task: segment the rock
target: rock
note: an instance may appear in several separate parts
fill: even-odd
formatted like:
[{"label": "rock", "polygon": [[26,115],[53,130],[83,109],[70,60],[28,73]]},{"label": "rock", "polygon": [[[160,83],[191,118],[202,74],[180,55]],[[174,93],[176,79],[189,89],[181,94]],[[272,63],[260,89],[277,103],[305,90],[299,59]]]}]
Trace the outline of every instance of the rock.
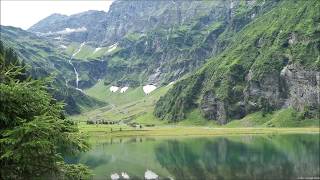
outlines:
[{"label": "rock", "polygon": [[284,94],[283,96],[281,89],[283,87],[281,83],[280,75],[278,73],[274,72],[264,75],[262,79],[258,81],[252,79],[252,74],[250,71],[246,78],[247,80],[247,86],[244,92],[245,99],[247,102],[251,101],[251,105],[255,104],[256,105],[258,106],[255,107],[250,107],[252,108],[247,111],[249,111],[260,108],[258,107],[259,103],[258,102],[260,97],[262,97],[268,100],[269,104],[274,107],[281,107],[283,104],[285,100],[283,98]]},{"label": "rock", "polygon": [[316,114],[320,104],[320,72],[318,71],[307,70],[296,64],[292,64],[290,65],[284,66],[280,73],[274,72],[267,73],[259,80],[255,80],[252,71],[249,71],[246,77],[246,83],[247,85],[243,92],[243,99],[232,104],[222,101],[218,98],[210,91],[203,94],[200,105],[200,109],[204,117],[210,120],[215,120],[222,124],[226,124],[229,119],[239,119],[250,113],[261,109],[264,105],[262,101],[272,110],[291,107],[299,111],[304,111],[305,108],[311,109]]},{"label": "rock", "polygon": [[274,73],[270,73],[264,76],[261,81],[257,81],[251,80],[250,72],[247,79],[249,83],[245,92],[245,98],[250,102],[249,106],[256,106],[255,109],[259,105],[258,98],[262,97],[267,99],[270,105],[277,109],[281,108],[292,107],[299,111],[303,111],[305,107],[311,107],[316,109],[320,103],[320,72],[316,71],[308,70],[303,69],[302,67],[296,64],[292,64],[284,67],[280,72],[280,74]]},{"label": "rock", "polygon": [[287,89],[287,93],[288,97],[286,100],[289,105],[300,111],[301,111],[307,106],[315,108],[320,105],[320,72],[318,71],[305,70],[298,65],[293,64],[287,66],[282,69],[281,73],[281,77],[284,81]]},{"label": "rock", "polygon": [[226,124],[227,122],[227,116],[225,107],[225,103],[221,101],[210,92],[208,92],[203,96],[200,107],[202,114],[203,112],[204,117],[210,120],[215,120],[219,122],[221,124]]}]

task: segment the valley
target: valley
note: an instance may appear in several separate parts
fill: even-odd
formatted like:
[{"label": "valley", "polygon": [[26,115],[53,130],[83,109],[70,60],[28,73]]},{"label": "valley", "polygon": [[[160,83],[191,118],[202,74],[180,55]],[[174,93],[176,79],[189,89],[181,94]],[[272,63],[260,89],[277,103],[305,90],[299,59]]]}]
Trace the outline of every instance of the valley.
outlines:
[{"label": "valley", "polygon": [[259,0],[171,1],[141,0],[137,1],[115,0],[104,10],[92,9],[67,15],[60,14],[60,7],[52,14],[24,29],[1,24],[0,29],[0,144],[0,179],[131,179],[273,179],[293,179],[319,177],[320,92],[320,3],[316,0]]}]

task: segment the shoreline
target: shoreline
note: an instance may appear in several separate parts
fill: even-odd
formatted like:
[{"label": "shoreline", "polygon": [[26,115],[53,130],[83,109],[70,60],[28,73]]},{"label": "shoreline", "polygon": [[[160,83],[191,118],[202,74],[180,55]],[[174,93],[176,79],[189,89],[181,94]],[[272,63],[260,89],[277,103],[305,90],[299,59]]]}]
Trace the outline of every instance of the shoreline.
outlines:
[{"label": "shoreline", "polygon": [[99,126],[91,125],[83,125],[79,127],[80,131],[86,134],[90,137],[112,138],[113,137],[168,137],[172,136],[176,137],[193,136],[220,136],[243,135],[252,135],[275,134],[320,134],[320,127],[294,127],[286,128],[288,127],[280,128],[275,128],[253,127],[233,128],[213,127],[195,126],[191,127],[185,126],[171,126],[147,127],[140,129],[126,126],[122,126],[98,125]]}]

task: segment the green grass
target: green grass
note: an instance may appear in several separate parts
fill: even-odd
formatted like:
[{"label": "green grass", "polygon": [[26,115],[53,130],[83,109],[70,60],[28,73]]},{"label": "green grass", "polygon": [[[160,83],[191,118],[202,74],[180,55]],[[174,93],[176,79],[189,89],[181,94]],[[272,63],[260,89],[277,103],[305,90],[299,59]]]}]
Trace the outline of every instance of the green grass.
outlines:
[{"label": "green grass", "polygon": [[140,128],[134,128],[124,125],[88,125],[84,123],[80,123],[79,128],[81,132],[87,134],[91,137],[102,138],[120,137],[141,136],[170,136],[174,137],[181,136],[179,137],[188,136],[208,136],[231,135],[237,135],[260,134],[283,134],[316,133],[320,133],[318,128],[314,127],[304,128],[268,128],[264,127],[260,128],[225,128],[221,127],[215,128],[211,127],[197,127],[175,126],[173,125],[167,126],[146,127]]},{"label": "green grass", "polygon": [[291,108],[287,108],[289,109],[284,109],[272,112],[264,116],[263,117],[261,112],[257,112],[249,115],[240,120],[234,120],[224,126],[229,127],[319,127],[320,125],[320,119],[309,119],[301,120],[300,115],[300,113]]},{"label": "green grass", "polygon": [[111,121],[121,121],[126,123],[131,122],[136,122],[140,124],[147,125],[145,124],[163,125],[168,122],[160,120],[153,115],[153,111],[155,104],[160,97],[161,96],[166,93],[171,86],[165,86],[157,89],[152,92],[148,95],[145,95],[141,87],[134,88],[130,88],[124,93],[117,92],[115,93],[109,91],[110,86],[105,86],[102,82],[98,82],[96,85],[89,89],[85,90],[86,94],[99,100],[108,103],[107,106],[83,113],[75,116],[71,116],[70,118],[78,122],[84,122],[90,119],[95,119]]},{"label": "green grass", "polygon": [[120,89],[115,93],[112,92],[108,89],[112,86],[109,85],[107,86],[106,87],[102,81],[99,81],[98,83],[89,89],[85,90],[85,93],[90,96],[105,102],[116,105],[120,105],[136,101],[146,97],[142,89],[142,87],[133,88],[129,87],[127,91],[123,93],[119,93]]},{"label": "green grass", "polygon": [[[102,48],[95,52],[95,50],[96,48],[89,45],[84,45],[81,49],[76,55],[75,58],[79,60],[98,59],[105,55],[110,55],[120,50],[121,48],[118,47],[113,50],[109,52],[107,51],[111,48],[107,47],[99,47]],[[71,56],[79,49],[80,45],[79,43],[72,43],[66,48],[65,52],[69,55]]]},{"label": "green grass", "polygon": [[199,110],[200,109],[193,109],[192,111],[187,114],[186,119],[177,123],[177,125],[186,126],[216,126],[214,127],[220,126],[215,122],[217,121],[209,120],[205,119],[201,114]]}]

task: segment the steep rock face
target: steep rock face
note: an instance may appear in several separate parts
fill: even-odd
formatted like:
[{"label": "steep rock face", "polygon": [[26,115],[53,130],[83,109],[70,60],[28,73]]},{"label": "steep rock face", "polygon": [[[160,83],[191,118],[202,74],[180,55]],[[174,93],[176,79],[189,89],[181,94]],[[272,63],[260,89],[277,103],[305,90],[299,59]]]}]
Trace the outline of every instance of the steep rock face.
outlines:
[{"label": "steep rock face", "polygon": [[320,72],[307,70],[295,64],[291,64],[284,67],[280,73],[274,73],[265,75],[262,79],[258,81],[252,80],[249,72],[248,77],[246,82],[247,86],[243,93],[243,99],[236,103],[236,109],[232,109],[232,104],[229,104],[218,98],[212,93],[208,92],[203,95],[200,106],[199,107],[205,118],[218,121],[221,124],[226,124],[229,119],[238,119],[243,117],[247,114],[267,107],[271,110],[292,107],[298,111],[303,111],[307,108],[311,114],[318,114],[320,103]]},{"label": "steep rock face", "polygon": [[[176,80],[193,71],[205,63],[207,58],[215,56],[226,48],[232,36],[247,24],[255,19],[252,14],[258,15],[269,9],[277,3],[270,1],[264,4],[253,1],[214,1],[210,2],[196,1],[185,2],[181,1],[173,1],[174,5],[168,7],[160,1],[149,2],[145,1],[140,1],[134,6],[140,7],[149,6],[144,10],[146,14],[159,14],[155,17],[159,19],[163,18],[164,14],[155,13],[154,7],[163,7],[173,14],[180,12],[187,13],[186,17],[177,23],[177,17],[172,15],[170,20],[162,25],[162,21],[158,22],[156,29],[146,31],[143,29],[137,29],[133,26],[127,27],[125,32],[131,28],[130,32],[135,32],[126,35],[119,43],[121,50],[110,57],[106,58],[107,61],[115,62],[121,75],[113,76],[107,76],[108,81],[120,81],[120,79],[126,81],[133,77],[140,83],[166,84]],[[192,3],[191,7],[186,9],[186,3]],[[136,18],[141,18],[146,24],[145,17],[140,17],[136,15]],[[178,6],[176,10],[170,8]],[[198,8],[206,10],[200,12]],[[123,5],[124,2],[120,1],[119,4]],[[114,7],[121,6],[116,3]],[[125,12],[131,10],[125,8]],[[111,8],[110,11],[118,8]],[[120,22],[118,23],[123,24],[124,20]],[[148,24],[143,27],[148,27]],[[144,5],[137,5],[142,3]]]},{"label": "steep rock face", "polygon": [[29,31],[58,40],[77,42],[83,42],[85,41],[93,43],[97,45],[102,43],[106,45],[111,45],[121,40],[126,34],[135,32],[140,33],[144,33],[156,28],[169,28],[175,25],[179,25],[203,14],[207,14],[211,9],[214,6],[219,2],[181,1],[148,1],[150,0],[134,1],[118,0],[113,2],[107,13],[102,11],[89,11],[69,16],[58,14],[54,14],[40,21],[28,29]]},{"label": "steep rock face", "polygon": [[285,67],[281,72],[281,76],[284,80],[287,91],[287,100],[286,104],[295,108],[301,111],[307,106],[311,107],[312,109],[316,109],[320,104],[320,71],[312,71],[304,69],[296,65],[290,65]]},{"label": "steep rock face", "polygon": [[247,86],[244,92],[244,97],[247,103],[248,103],[247,110],[248,112],[253,111],[259,109],[260,104],[259,101],[262,98],[266,99],[268,104],[273,107],[275,107],[279,108],[283,106],[285,102],[285,100],[284,100],[287,96],[287,91],[285,88],[285,80],[281,78],[279,73],[275,72],[268,74],[264,75],[259,81],[257,80],[253,80],[252,78],[251,71],[247,76]]},{"label": "steep rock face", "polygon": [[306,70],[306,69],[296,64],[291,64],[286,66],[282,69],[280,73],[275,73],[266,75],[259,81],[253,81],[250,77],[250,72],[248,78],[248,84],[247,88],[244,92],[244,98],[247,103],[246,107],[247,107],[246,111],[251,112],[260,109],[261,104],[260,99],[264,98],[270,107],[276,109],[292,107],[299,111],[303,111],[307,108],[312,111],[316,111],[319,107],[320,101],[320,94],[319,71]]},{"label": "steep rock face", "polygon": [[79,81],[79,88],[82,89],[88,88],[93,86],[95,82],[104,77],[107,71],[107,69],[106,71],[107,66],[105,61],[92,60],[92,61],[75,62],[74,64],[77,70],[80,74]]},{"label": "steep rock face", "polygon": [[226,124],[227,122],[227,120],[226,115],[227,117],[225,106],[227,105],[216,97],[215,97],[213,93],[208,92],[203,96],[202,101],[200,107],[201,110],[204,115],[204,117],[210,120],[216,120],[221,124]]},{"label": "steep rock face", "polygon": [[58,40],[70,42],[83,42],[85,41],[93,43],[97,45],[102,43],[106,45],[110,45],[120,41],[123,37],[129,33],[145,33],[151,30],[158,28],[170,29],[174,26],[181,25],[194,19],[201,17],[210,13],[221,16],[220,9],[227,10],[228,14],[223,15],[227,18],[234,17],[242,11],[237,8],[247,9],[244,7],[249,6],[254,7],[256,0],[237,1],[233,0],[221,1],[195,1],[191,0],[185,1],[176,0],[170,1],[152,1],[146,0],[136,1],[116,0],[110,7],[108,12],[98,11],[89,11],[69,16],[58,14],[53,14],[40,21],[28,29],[29,31]]},{"label": "steep rock face", "polygon": [[105,41],[109,43],[113,43],[118,41],[124,36],[128,33],[145,33],[156,28],[164,28],[168,29],[175,25],[180,25],[202,15],[202,14],[206,14],[210,11],[212,7],[216,6],[220,2],[216,1],[209,1],[205,2],[197,1],[153,1],[143,0],[141,1],[115,1],[111,6],[107,16],[108,20],[106,24],[106,31]]}]

